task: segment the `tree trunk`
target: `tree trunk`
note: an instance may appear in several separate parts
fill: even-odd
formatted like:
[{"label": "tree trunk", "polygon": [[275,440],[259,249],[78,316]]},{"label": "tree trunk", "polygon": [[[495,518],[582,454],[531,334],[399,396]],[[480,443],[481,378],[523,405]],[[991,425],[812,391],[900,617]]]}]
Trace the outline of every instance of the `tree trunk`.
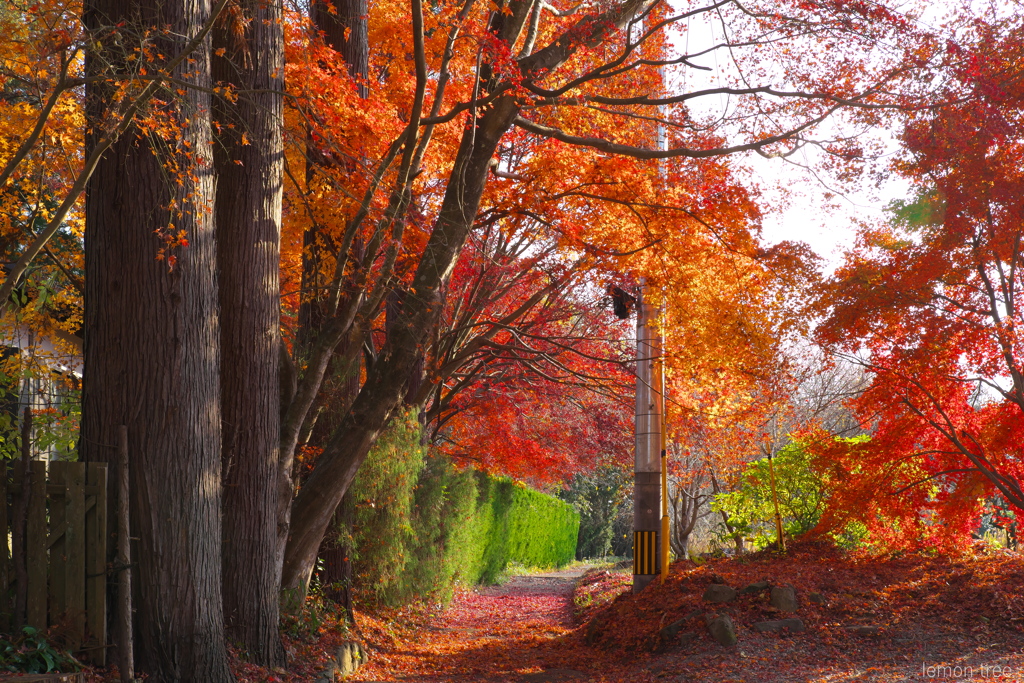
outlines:
[{"label": "tree trunk", "polygon": [[312,17],[317,30],[323,34],[325,44],[335,50],[342,56],[349,68],[349,73],[360,81],[359,88],[360,97],[368,97],[368,86],[366,82],[369,72],[368,21],[368,0],[339,0],[329,3],[324,0],[313,0],[310,5]]},{"label": "tree trunk", "polygon": [[429,336],[440,310],[439,298],[476,217],[486,181],[488,164],[500,140],[520,110],[513,98],[503,97],[496,100],[490,109],[465,131],[440,211],[410,289],[418,294],[404,302],[377,360],[353,405],[318,459],[316,468],[300,489],[292,508],[290,531],[285,552],[282,586],[289,605],[294,607],[305,596],[317,552],[334,511],[380,432],[406,396],[409,377],[424,350],[424,342]]},{"label": "tree trunk", "polygon": [[337,508],[331,522],[329,531],[325,536],[318,553],[323,568],[319,578],[325,597],[334,601],[343,608],[350,623],[355,623],[352,587],[353,575],[352,549],[351,544],[354,527],[354,506],[351,501],[351,497],[346,495]]},{"label": "tree trunk", "polygon": [[284,666],[286,656],[278,633],[280,578],[277,514],[278,496],[277,468],[280,442],[279,327],[279,258],[283,181],[283,13],[279,0],[241,0],[238,14],[229,14],[213,33],[214,48],[225,51],[213,59],[213,80],[232,84],[243,94],[235,104],[221,98],[214,102],[214,114],[219,125],[214,157],[218,180],[215,212],[221,319],[221,363],[222,461],[224,484],[223,539],[223,600],[228,636],[247,651],[252,662],[265,666]]},{"label": "tree trunk", "polygon": [[[178,119],[177,134],[129,129],[107,153],[88,184],[86,206],[85,265],[86,276],[83,405],[81,449],[83,460],[116,463],[119,425],[127,425],[130,455],[132,536],[136,541],[136,663],[154,683],[176,682],[219,683],[233,680],[227,664],[221,595],[221,499],[218,323],[215,238],[210,208],[214,200],[209,95],[209,44],[206,40],[172,75],[203,90],[177,86],[159,94],[163,110]],[[89,29],[117,26],[123,41],[109,37],[96,44],[86,63],[91,76],[115,75],[126,68],[124,46],[151,29],[155,51],[171,57],[211,18],[208,0],[86,0],[84,21]],[[87,112],[98,122],[111,93],[101,80],[87,85]],[[173,234],[184,231],[189,246],[174,246],[161,238],[173,224]]]},{"label": "tree trunk", "polygon": [[[340,54],[348,66],[349,73],[359,81],[358,90],[361,97],[368,97],[369,52],[368,23],[368,5],[366,0],[340,0],[330,3],[319,0],[313,0],[310,5],[311,17],[317,30],[322,34],[325,44]],[[321,289],[324,245],[319,225],[313,224],[304,232],[304,240],[301,301],[298,316],[299,329],[296,337],[302,350],[308,350],[317,339],[324,319],[323,302],[325,292]],[[344,604],[347,613],[352,614],[350,549],[333,537],[321,539],[328,582],[345,584],[343,591],[333,596]],[[307,183],[315,176],[320,155],[318,150],[310,147],[307,164]],[[297,593],[293,587],[286,594],[286,604],[294,607],[300,604],[293,599],[306,595],[305,587]],[[362,339],[349,334],[349,344],[354,346],[357,360]],[[349,403],[358,391],[358,363],[356,363],[356,382],[350,393],[345,392]],[[283,538],[279,550],[283,559],[287,539]],[[284,516],[290,524],[290,509]],[[304,422],[311,423],[308,415]],[[357,240],[356,252],[360,251]],[[340,413],[344,415],[347,405]]]}]

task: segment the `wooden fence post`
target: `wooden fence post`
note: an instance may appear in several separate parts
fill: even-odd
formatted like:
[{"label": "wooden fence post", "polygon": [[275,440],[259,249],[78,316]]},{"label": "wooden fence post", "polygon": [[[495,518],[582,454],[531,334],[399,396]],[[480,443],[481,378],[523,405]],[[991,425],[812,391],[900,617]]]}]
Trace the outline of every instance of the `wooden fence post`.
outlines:
[{"label": "wooden fence post", "polygon": [[27,514],[26,555],[27,577],[27,624],[40,630],[46,630],[47,624],[47,556],[46,493],[46,461],[31,461],[29,471],[31,476],[30,495]]},{"label": "wooden fence post", "polygon": [[134,675],[132,616],[130,529],[129,510],[129,485],[128,434],[126,425],[121,425],[119,433],[118,492],[117,506],[118,522],[118,556],[119,580],[118,603],[119,641],[118,645],[119,661],[119,669],[122,683],[134,683]]},{"label": "wooden fence post", "polygon": [[54,461],[49,463],[48,490],[49,529],[46,535],[46,543],[49,553],[47,565],[49,624],[59,623],[66,612],[67,602],[67,590],[65,563],[66,553],[66,538],[64,532],[68,524],[65,505],[67,462]]},{"label": "wooden fence post", "polygon": [[106,666],[106,651],[105,642],[107,625],[106,612],[107,566],[107,480],[107,465],[103,463],[88,463],[86,472],[87,494],[92,497],[91,506],[87,499],[85,521],[86,543],[86,576],[85,580],[86,618],[86,642],[89,646],[89,661],[99,666]]},{"label": "wooden fence post", "polygon": [[8,541],[8,510],[7,506],[10,470],[5,459],[0,465],[0,533],[2,537],[0,544],[0,632],[11,633],[14,627],[14,606],[10,589],[12,584],[12,558]]},{"label": "wooden fence post", "polygon": [[66,525],[65,532],[65,614],[70,621],[69,646],[74,652],[82,647],[86,621],[85,587],[85,463],[66,463],[64,500]]},{"label": "wooden fence post", "polygon": [[32,475],[27,437],[31,429],[31,409],[26,407],[22,429],[22,442],[21,455],[15,474],[12,491],[16,499],[13,507],[11,537],[12,564],[16,583],[12,628],[19,628],[27,623],[28,582],[27,563],[28,552],[27,531],[28,507],[32,492],[31,487]]}]

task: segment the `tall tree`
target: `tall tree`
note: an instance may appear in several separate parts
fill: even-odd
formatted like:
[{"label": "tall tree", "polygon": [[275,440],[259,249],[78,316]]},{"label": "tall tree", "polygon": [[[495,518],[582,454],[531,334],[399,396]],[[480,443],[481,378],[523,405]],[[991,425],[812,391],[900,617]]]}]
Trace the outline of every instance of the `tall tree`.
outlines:
[{"label": "tall tree", "polygon": [[229,6],[213,35],[213,78],[230,93],[214,102],[216,142],[214,153],[217,187],[215,210],[220,321],[223,497],[223,599],[228,635],[246,649],[253,661],[271,667],[286,663],[278,631],[280,570],[278,559],[278,499],[292,492],[280,489],[277,474],[280,434],[280,335],[279,262],[284,160],[283,125],[284,49],[283,11],[280,0],[244,0]]},{"label": "tall tree", "polygon": [[132,535],[136,540],[136,661],[152,680],[215,683],[232,680],[226,657],[221,592],[221,491],[218,298],[212,207],[215,189],[211,147],[209,38],[212,6],[205,0],[136,1],[90,0],[84,4],[84,22],[96,39],[88,56],[88,109],[93,125],[87,147],[103,134],[106,109],[116,98],[118,83],[169,68],[178,85],[166,89],[100,161],[87,190],[85,252],[85,365],[81,454],[86,461],[116,462],[119,426],[127,426],[130,468]]},{"label": "tall tree", "polygon": [[995,9],[958,24],[970,27],[945,43],[949,62],[937,80],[951,105],[908,114],[902,139],[905,150],[894,166],[917,185],[917,198],[896,204],[889,225],[864,227],[855,248],[821,294],[831,313],[818,332],[820,338],[865,364],[873,379],[856,404],[861,421],[874,427],[871,441],[859,444],[833,444],[821,454],[845,480],[843,495],[821,525],[840,528],[851,517],[875,526],[879,509],[902,521],[887,534],[893,544],[962,543],[977,527],[983,498],[997,496],[1019,509],[1024,509],[1024,451],[1020,448],[1024,418],[1024,348],[1019,331],[1024,320],[1020,299],[1024,283],[1024,144],[1024,88],[1021,77],[1024,24],[1019,16],[999,17]]},{"label": "tall tree", "polygon": [[[845,61],[828,75],[804,62],[787,64],[788,89],[753,85],[739,77],[735,85],[662,96],[658,64],[689,68],[696,55],[665,56],[666,32],[690,18],[719,12],[721,7],[696,5],[677,15],[655,2],[628,1],[574,16],[537,2],[503,2],[498,12],[481,12],[471,3],[426,14],[418,1],[412,4],[412,32],[389,21],[375,34],[382,44],[378,77],[402,96],[393,103],[394,118],[402,124],[397,133],[364,138],[380,149],[380,161],[366,174],[362,199],[350,192],[353,217],[339,230],[323,330],[305,360],[304,372],[282,428],[282,471],[289,477],[299,434],[331,355],[344,335],[370,329],[388,292],[400,288],[403,296],[356,399],[302,483],[293,506],[283,573],[284,587],[302,594],[329,517],[375,438],[405,395],[410,373],[426,352],[455,262],[476,224],[492,170],[506,175],[512,156],[548,162],[548,174],[573,173],[580,149],[619,156],[589,163],[594,177],[561,195],[570,233],[590,232],[609,251],[626,241],[634,251],[652,245],[648,231],[657,223],[664,229],[681,215],[691,219],[696,211],[672,204],[672,189],[693,183],[692,170],[667,160],[663,176],[652,163],[639,167],[634,177],[640,196],[608,196],[598,172],[632,160],[707,158],[754,148],[786,154],[811,128],[847,103],[869,104],[887,96],[884,86],[924,65],[919,57],[873,58],[872,71]],[[793,17],[770,12],[779,35],[815,44],[849,34],[854,45],[878,47],[881,35],[904,22],[883,8],[831,4],[792,8]],[[745,102],[733,122],[750,136],[728,143],[712,123],[695,118],[685,104],[696,96],[732,93]],[[716,227],[696,217],[675,248],[741,250],[749,262],[758,258],[754,240],[717,236]],[[350,96],[306,79],[306,94],[327,118],[341,119],[329,104]],[[700,275],[700,259],[688,260],[687,289],[714,285],[715,275]],[[727,205],[730,189],[712,178],[702,189],[709,202]],[[601,212],[622,217],[636,231],[628,237],[605,228],[613,222]],[[758,19],[749,24],[751,45],[771,42]],[[652,149],[659,119],[665,123],[670,150]],[[736,5],[729,22],[751,21],[749,8]],[[430,163],[437,164],[439,147],[445,173],[421,178]],[[400,55],[409,55],[415,80],[396,66]],[[664,274],[664,266],[647,257],[644,272]],[[510,201],[529,197],[502,185]],[[529,150],[507,152],[529,139]],[[362,110],[377,111],[379,103],[361,106]],[[356,126],[367,122],[345,113]],[[445,104],[454,92],[460,101]],[[729,32],[737,46],[745,41]]]}]

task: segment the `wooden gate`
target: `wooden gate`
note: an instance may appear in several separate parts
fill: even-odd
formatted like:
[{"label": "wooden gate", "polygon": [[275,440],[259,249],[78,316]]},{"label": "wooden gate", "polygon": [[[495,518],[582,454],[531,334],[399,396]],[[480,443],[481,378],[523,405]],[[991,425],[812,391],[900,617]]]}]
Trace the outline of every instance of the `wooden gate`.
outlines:
[{"label": "wooden gate", "polygon": [[16,510],[22,496],[23,487],[18,465],[0,480],[4,505],[0,505],[0,531],[4,540],[0,547],[0,602],[0,630],[9,632],[22,626],[13,622],[17,587],[15,562],[24,560],[26,568],[27,624],[41,630],[57,626],[72,650],[83,654],[94,663],[103,664],[105,659],[107,550],[107,469],[104,463],[53,462],[31,461],[30,465],[24,558],[12,558],[12,511]]}]

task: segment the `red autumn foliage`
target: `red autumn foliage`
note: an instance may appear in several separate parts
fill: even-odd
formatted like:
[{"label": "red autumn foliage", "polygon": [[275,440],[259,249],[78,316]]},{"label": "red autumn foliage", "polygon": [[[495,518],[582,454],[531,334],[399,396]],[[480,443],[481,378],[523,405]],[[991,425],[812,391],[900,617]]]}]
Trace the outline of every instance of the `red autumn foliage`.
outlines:
[{"label": "red autumn foliage", "polygon": [[899,206],[891,226],[863,228],[856,248],[824,289],[821,301],[831,312],[818,331],[819,340],[846,354],[858,355],[875,379],[855,404],[863,424],[874,427],[871,442],[854,446],[834,443],[821,449],[822,462],[840,483],[832,507],[818,531],[838,529],[854,519],[870,524],[882,514],[894,545],[962,546],[977,524],[983,501],[997,496],[1020,509],[1024,506],[1024,450],[1024,347],[1020,333],[1022,276],[1021,227],[1024,217],[1024,88],[1019,77],[1024,24],[1017,16],[977,18],[947,48],[946,99],[954,104],[909,115],[902,137],[906,151],[895,168],[917,185],[918,200]]}]

